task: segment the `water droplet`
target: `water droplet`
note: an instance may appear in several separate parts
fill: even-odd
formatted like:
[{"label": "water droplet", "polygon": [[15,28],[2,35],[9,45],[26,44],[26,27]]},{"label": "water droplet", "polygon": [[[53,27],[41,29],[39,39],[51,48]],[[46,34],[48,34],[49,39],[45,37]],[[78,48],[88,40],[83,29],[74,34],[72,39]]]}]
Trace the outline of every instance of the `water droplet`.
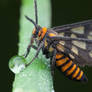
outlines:
[{"label": "water droplet", "polygon": [[50,92],[55,92],[52,88],[52,91]]},{"label": "water droplet", "polygon": [[26,62],[25,58],[22,56],[13,56],[9,61],[9,67],[12,72],[16,74],[20,73],[23,69],[24,71],[25,66],[25,62]]}]

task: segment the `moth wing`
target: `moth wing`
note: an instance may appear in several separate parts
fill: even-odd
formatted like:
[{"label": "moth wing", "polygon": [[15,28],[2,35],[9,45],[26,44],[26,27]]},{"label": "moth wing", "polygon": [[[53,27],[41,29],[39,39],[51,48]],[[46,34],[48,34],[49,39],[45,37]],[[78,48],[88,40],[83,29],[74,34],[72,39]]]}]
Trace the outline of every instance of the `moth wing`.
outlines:
[{"label": "moth wing", "polygon": [[52,30],[53,30],[58,33],[58,35],[66,37],[64,36],[66,36],[74,38],[80,38],[91,39],[92,41],[92,20],[88,20],[88,21],[79,22],[77,23],[69,24],[65,25],[52,28]]},{"label": "moth wing", "polygon": [[[92,42],[81,41],[69,40],[64,40],[62,39],[59,43],[60,46],[58,47],[60,51],[67,55],[71,57],[69,58],[72,58],[75,63],[81,66],[86,66],[84,65],[92,66]],[[92,40],[92,20],[87,20],[89,21],[85,21],[72,24],[69,24],[62,26],[52,28],[52,30],[53,30],[58,33],[58,35],[63,37],[78,38],[82,38],[90,40]],[[63,49],[62,47],[63,45]]]},{"label": "moth wing", "polygon": [[74,62],[75,63],[81,66],[86,66],[84,65],[92,66],[92,43],[88,42],[76,41],[60,41],[58,45],[57,44],[57,49],[62,52],[66,55],[68,55]]}]

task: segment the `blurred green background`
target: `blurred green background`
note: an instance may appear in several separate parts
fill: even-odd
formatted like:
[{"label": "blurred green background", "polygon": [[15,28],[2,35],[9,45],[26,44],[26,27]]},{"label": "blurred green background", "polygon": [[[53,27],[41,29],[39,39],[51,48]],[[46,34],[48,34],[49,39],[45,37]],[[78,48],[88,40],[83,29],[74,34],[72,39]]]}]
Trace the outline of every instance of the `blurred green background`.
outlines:
[{"label": "blurred green background", "polygon": [[[17,54],[18,46],[17,48],[18,38],[19,23],[20,11],[21,1],[19,0],[0,0],[0,28],[1,32],[0,34],[1,40],[2,40],[0,45],[1,47],[1,69],[0,69],[2,74],[1,75],[2,78],[1,78],[3,82],[0,84],[2,84],[1,88],[6,85],[7,88],[7,84],[8,85],[8,89],[3,89],[3,92],[5,92],[4,90],[8,91],[6,92],[11,92],[12,84],[14,78],[14,74],[9,70],[8,66],[8,62],[11,56],[13,56]],[[63,25],[64,24],[76,22],[88,19],[92,19],[92,1],[90,0],[56,0],[51,0],[52,4],[52,27],[55,26]],[[83,84],[74,82],[69,80],[60,73],[57,69],[55,70],[54,83],[56,92],[69,92],[67,91],[76,92],[91,92],[92,80],[92,68],[89,68],[87,67],[83,69],[88,77],[89,81],[87,84]],[[8,84],[6,82],[8,78]],[[8,77],[7,75],[8,72]]]}]

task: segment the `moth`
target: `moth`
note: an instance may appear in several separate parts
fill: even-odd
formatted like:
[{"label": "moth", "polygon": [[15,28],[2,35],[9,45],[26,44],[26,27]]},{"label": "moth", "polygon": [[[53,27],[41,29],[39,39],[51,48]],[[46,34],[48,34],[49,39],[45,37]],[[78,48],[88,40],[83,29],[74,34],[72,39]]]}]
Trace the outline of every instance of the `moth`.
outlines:
[{"label": "moth", "polygon": [[[32,63],[34,60],[34,59],[38,57],[40,50],[42,50],[43,54],[47,57],[45,58],[50,58],[51,66],[51,70],[53,71],[55,66],[66,76],[70,79],[78,81],[82,81],[83,82],[87,81],[87,78],[84,73],[79,67],[80,66],[84,66],[86,65],[91,66],[92,64],[92,20],[89,20],[81,22],[59,26],[51,28],[41,27],[38,23],[38,17],[37,6],[37,2],[38,1],[34,0],[35,12],[35,21],[34,21],[30,18],[27,16],[24,17],[28,18],[26,19],[33,23],[35,27],[32,33],[31,41],[30,42],[27,48],[27,50],[25,54],[25,58],[27,57],[29,53],[31,48],[37,49],[36,50],[36,54],[32,60],[28,65]],[[32,44],[35,42],[36,42],[36,46]]]}]

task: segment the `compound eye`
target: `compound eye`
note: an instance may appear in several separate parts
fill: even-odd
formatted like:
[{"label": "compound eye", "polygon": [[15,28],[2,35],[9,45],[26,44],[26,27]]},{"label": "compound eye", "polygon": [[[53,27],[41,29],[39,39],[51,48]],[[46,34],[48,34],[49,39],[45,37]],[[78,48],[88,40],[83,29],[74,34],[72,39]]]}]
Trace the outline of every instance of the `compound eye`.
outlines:
[{"label": "compound eye", "polygon": [[32,34],[36,34],[36,29],[34,27]]}]

